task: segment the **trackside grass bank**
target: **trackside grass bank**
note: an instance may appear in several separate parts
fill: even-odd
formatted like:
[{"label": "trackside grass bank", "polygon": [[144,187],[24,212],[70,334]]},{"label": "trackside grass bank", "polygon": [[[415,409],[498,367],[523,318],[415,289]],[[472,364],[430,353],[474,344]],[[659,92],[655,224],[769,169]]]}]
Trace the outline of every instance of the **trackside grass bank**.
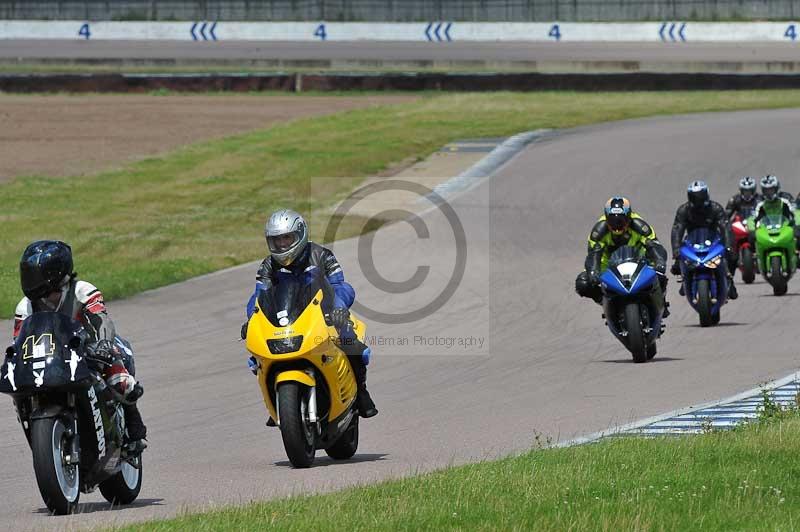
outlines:
[{"label": "trackside grass bank", "polygon": [[416,477],[323,495],[297,497],[128,527],[124,531],[299,530],[641,530],[794,530],[800,527],[800,487],[797,480],[800,469],[800,419],[795,412],[730,431],[678,438],[616,438],[573,448],[536,450],[518,457],[454,468]]},{"label": "trackside grass bank", "polygon": [[[143,160],[117,171],[67,178],[28,175],[0,185],[2,234],[0,249],[0,316],[9,318],[19,297],[17,263],[24,245],[37,238],[61,238],[74,245],[77,271],[100,286],[109,298],[119,298],[262,257],[266,253],[261,230],[267,212],[280,206],[290,206],[303,212],[322,213],[368,175],[378,173],[397,162],[427,156],[446,143],[459,138],[502,136],[539,128],[563,128],[599,122],[666,114],[800,106],[800,91],[731,92],[611,93],[510,93],[427,95],[412,103],[376,107],[287,123],[259,131],[186,147],[165,156]],[[326,221],[322,215],[312,218],[312,236],[318,239]],[[327,189],[309,188],[311,178],[331,176]],[[358,224],[353,224],[339,236],[359,233]],[[270,96],[253,96],[254,105]],[[158,96],[178,99],[181,95]]]}]

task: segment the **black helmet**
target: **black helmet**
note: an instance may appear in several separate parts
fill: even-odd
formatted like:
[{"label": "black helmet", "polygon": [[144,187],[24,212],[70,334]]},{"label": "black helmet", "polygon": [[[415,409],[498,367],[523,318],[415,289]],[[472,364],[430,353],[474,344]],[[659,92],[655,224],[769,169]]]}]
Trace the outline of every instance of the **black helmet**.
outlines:
[{"label": "black helmet", "polygon": [[742,197],[745,201],[750,201],[755,196],[756,190],[756,181],[751,177],[743,177],[739,183],[739,190]]},{"label": "black helmet", "polygon": [[687,194],[689,202],[693,208],[700,208],[708,206],[710,202],[710,197],[708,187],[704,181],[697,180],[690,183],[687,190]]},{"label": "black helmet", "polygon": [[73,273],[73,260],[70,246],[63,242],[52,240],[42,240],[34,242],[27,247],[22,255],[20,262],[20,276],[22,291],[31,301],[43,298],[52,292],[60,289]]},{"label": "black helmet", "polygon": [[631,209],[629,199],[617,196],[609,199],[605,205],[604,212],[606,220],[606,224],[610,231],[615,235],[620,235],[628,229],[631,221]]}]

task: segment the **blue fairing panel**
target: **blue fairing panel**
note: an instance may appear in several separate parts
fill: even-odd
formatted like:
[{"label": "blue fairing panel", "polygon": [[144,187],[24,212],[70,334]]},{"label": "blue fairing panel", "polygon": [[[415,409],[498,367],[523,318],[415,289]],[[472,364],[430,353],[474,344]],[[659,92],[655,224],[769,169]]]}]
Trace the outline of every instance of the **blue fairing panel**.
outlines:
[{"label": "blue fairing panel", "polygon": [[637,293],[642,291],[649,290],[652,286],[657,274],[651,267],[644,267],[631,285],[630,293]]}]

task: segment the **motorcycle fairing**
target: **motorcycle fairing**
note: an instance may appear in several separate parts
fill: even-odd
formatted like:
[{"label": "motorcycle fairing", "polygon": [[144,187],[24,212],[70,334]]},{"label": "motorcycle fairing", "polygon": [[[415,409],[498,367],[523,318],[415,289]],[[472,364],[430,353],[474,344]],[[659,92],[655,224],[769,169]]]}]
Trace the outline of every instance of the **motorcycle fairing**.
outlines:
[{"label": "motorcycle fairing", "polygon": [[[323,418],[329,423],[346,414],[355,400],[356,390],[355,378],[347,358],[337,345],[338,335],[335,328],[327,324],[324,316],[325,310],[332,307],[333,291],[328,282],[320,274],[308,279],[298,279],[287,276],[275,286],[263,291],[259,296],[255,310],[248,323],[246,347],[258,360],[257,376],[265,404],[272,418],[278,420],[275,404],[276,389],[275,382],[280,372],[295,371],[310,371],[319,390],[321,384],[325,390],[317,395],[329,399],[329,405],[325,405],[327,411],[320,407],[319,413],[328,415]],[[297,349],[288,352],[276,353],[271,351],[267,340],[294,338],[302,336]],[[365,341],[365,325],[351,313],[354,331],[359,340]],[[264,310],[263,304],[272,304],[278,306]]]},{"label": "motorcycle fairing", "polygon": [[87,388],[92,381],[92,373],[84,361],[82,356],[86,333],[79,323],[62,314],[53,312],[37,312],[28,317],[23,323],[14,345],[7,350],[4,362],[0,369],[0,392],[13,395],[37,393],[46,389],[78,390]]}]

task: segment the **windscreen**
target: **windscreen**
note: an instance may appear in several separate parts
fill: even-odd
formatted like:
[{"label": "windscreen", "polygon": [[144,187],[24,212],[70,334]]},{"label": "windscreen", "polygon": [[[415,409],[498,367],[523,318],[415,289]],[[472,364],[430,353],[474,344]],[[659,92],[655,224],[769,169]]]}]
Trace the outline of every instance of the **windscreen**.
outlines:
[{"label": "windscreen", "polygon": [[333,308],[334,290],[323,275],[316,269],[301,274],[279,271],[274,282],[265,290],[260,291],[258,298],[259,306],[274,327],[285,327],[295,322],[312,301],[319,290],[322,290],[322,301],[318,302],[322,305],[323,313],[329,313]]},{"label": "windscreen", "polygon": [[24,321],[15,344],[15,352],[26,359],[53,356],[64,358],[69,358],[69,346],[71,341],[76,338],[83,344],[86,334],[81,324],[65,315],[54,312],[38,312],[33,314]]},{"label": "windscreen", "polygon": [[690,231],[687,236],[685,242],[695,249],[709,248],[719,237],[716,232],[708,228],[698,228]]},{"label": "windscreen", "polygon": [[780,229],[786,220],[782,214],[772,214],[764,217],[760,222],[763,225],[768,229],[774,229],[772,230]]},{"label": "windscreen", "polygon": [[642,255],[640,249],[629,246],[622,246],[613,252],[609,259],[608,264],[611,269],[623,263],[630,262],[638,262]]}]

